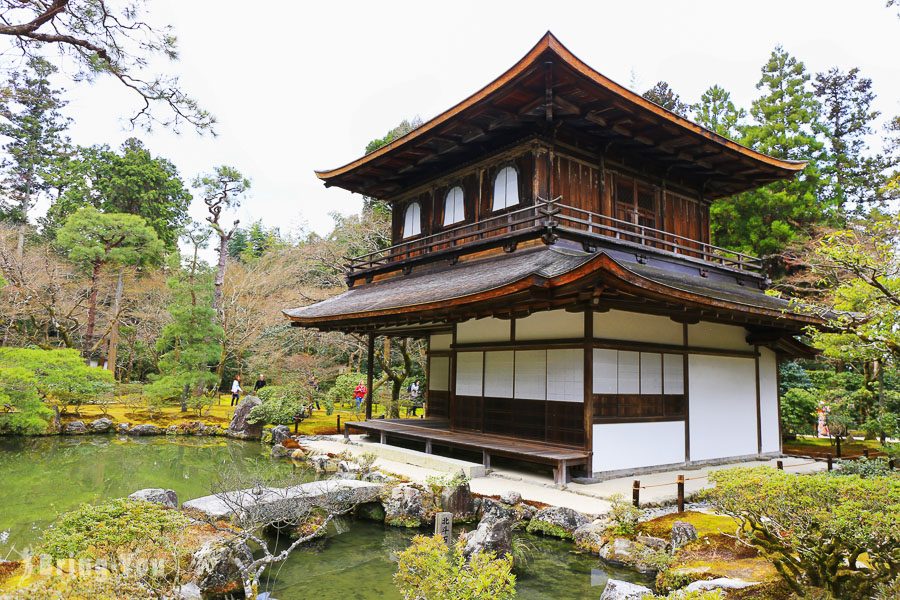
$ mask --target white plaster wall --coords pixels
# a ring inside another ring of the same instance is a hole
[[[515,351],[515,360],[514,393],[516,398],[523,399],[546,400],[547,352],[544,350]]]
[[[472,343],[510,341],[511,321],[489,317],[479,319],[473,319],[463,322],[457,323],[457,343],[461,344]]]
[[[618,310],[611,310],[605,313],[597,312],[593,316],[594,337],[598,338],[664,344],[683,345],[683,326],[664,316],[650,315]]]
[[[450,357],[431,357],[429,371],[429,389],[437,391],[449,391],[450,366]]]
[[[430,345],[429,349],[433,351],[444,351],[449,350],[452,342],[452,334],[434,334],[430,336]]]
[[[694,347],[752,351],[753,347],[745,341],[748,333],[745,327],[705,322],[688,325],[688,337],[689,345]]]
[[[516,319],[516,340],[534,340],[580,338],[584,338],[584,314],[580,312],[573,313],[561,310],[538,312],[521,319]]]
[[[756,454],[757,450],[755,362],[753,358],[744,358],[698,355],[689,355],[689,409],[690,431],[690,457],[692,461]]]
[[[775,352],[767,348],[760,348],[760,405],[762,440],[762,452],[778,452],[781,448],[779,434],[778,396],[777,375],[777,361]]]
[[[684,421],[668,421],[664,422],[599,424],[593,425],[593,472],[611,471],[685,462],[685,453]]]

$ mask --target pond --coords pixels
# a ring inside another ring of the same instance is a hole
[[[259,443],[215,438],[192,438],[87,436],[39,438],[0,438],[0,557],[6,556],[13,546],[20,550],[38,541],[42,531],[56,516],[83,503],[124,496],[140,488],[155,487],[175,489],[181,501],[210,494],[220,483],[221,473],[235,468],[247,474],[266,471],[289,475],[294,468],[288,461],[272,461]],[[406,547],[415,532],[364,521],[341,521],[334,526],[328,537],[293,553],[289,559],[264,575],[264,587],[280,600],[400,598],[392,580],[395,570],[394,553]],[[530,557],[527,568],[518,574],[518,597],[527,600],[552,597],[558,599],[598,597],[607,577],[595,558],[573,552],[572,544],[522,533],[520,538]],[[622,572],[609,575],[633,581],[634,573]],[[296,471],[294,476],[304,479],[312,478],[308,472]]]

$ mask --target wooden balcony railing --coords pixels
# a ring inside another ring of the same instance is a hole
[[[347,274],[351,277],[367,272],[376,271],[414,259],[424,259],[428,254],[451,251],[489,241],[501,242],[524,236],[560,236],[584,242],[610,240],[617,240],[625,245],[641,246],[666,253],[697,259],[703,262],[753,274],[760,274],[763,268],[762,261],[756,257],[719,247],[683,236],[563,204],[560,198],[549,200],[538,198],[533,205],[514,210],[473,223],[457,226],[430,235],[411,238],[393,246],[348,259]]]

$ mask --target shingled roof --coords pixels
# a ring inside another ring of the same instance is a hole
[[[672,257],[656,258],[614,248],[603,248],[593,253],[558,244],[550,246],[540,246],[411,273],[356,287],[329,299],[309,306],[283,311],[295,325],[350,331],[373,322],[428,321],[452,317],[454,311],[474,310],[489,303],[495,306],[516,302],[528,304],[530,298],[549,294],[562,289],[590,290],[600,287],[619,290],[629,295],[697,311],[708,310],[745,317],[796,330],[807,324],[820,323],[817,318],[792,311],[789,301],[766,294],[759,286],[758,278],[737,276],[734,272],[698,267],[697,263]]]

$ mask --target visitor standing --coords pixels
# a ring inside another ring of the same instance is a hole
[[[318,395],[319,395],[319,386],[317,378],[315,375],[311,375],[308,380],[308,383],[311,390],[312,400],[314,403],[317,410],[321,410],[321,408]]]
[[[267,385],[267,382],[264,374],[260,374],[257,380],[254,385],[254,392],[258,392],[261,389]]]
[[[243,390],[240,384],[241,375],[235,375],[232,385],[231,391],[232,393],[231,406],[235,406],[240,399],[240,395]]]
[[[359,381],[359,382],[354,391],[354,396],[356,404],[356,409],[359,410],[361,405],[363,401],[367,396],[368,390],[366,386],[363,381]]]

